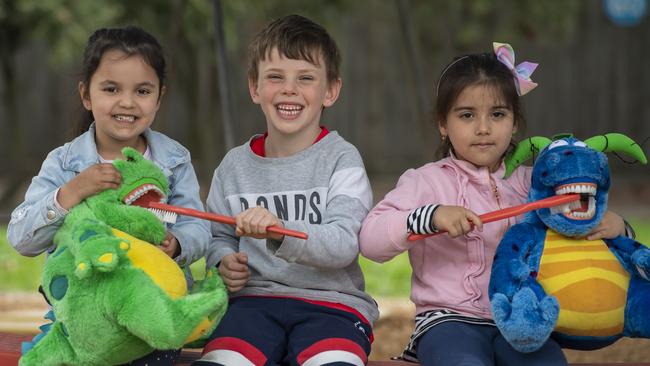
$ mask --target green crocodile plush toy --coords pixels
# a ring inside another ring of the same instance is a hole
[[[45,262],[42,284],[44,292],[52,307],[54,323],[44,327],[47,331],[25,347],[20,366],[71,365],[118,365],[140,358],[156,349],[175,349],[206,335],[212,330],[225,311],[227,304],[227,293],[220,277],[209,271],[205,280],[196,283],[192,292],[188,293],[185,277],[179,266],[160,250],[150,243],[160,243],[165,235],[165,226],[153,212],[135,205],[148,200],[160,201],[166,198],[168,183],[160,169],[132,148],[125,148],[122,152],[126,159],[114,161],[114,165],[121,173],[122,183],[119,189],[108,190],[88,198],[72,209],[54,238],[56,249]]]

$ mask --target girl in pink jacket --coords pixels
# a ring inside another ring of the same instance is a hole
[[[514,68],[514,53],[510,45],[494,43],[494,53],[468,55],[457,58],[444,69],[439,79],[436,98],[436,118],[441,140],[440,154],[442,159],[405,172],[393,190],[372,210],[364,221],[360,236],[361,254],[375,261],[384,262],[407,250],[412,268],[411,300],[416,304],[416,329],[401,358],[427,365],[566,365],[567,361],[557,343],[550,339],[538,352],[520,353],[512,348],[499,333],[492,319],[488,295],[488,287],[493,257],[498,243],[515,219],[503,220],[483,226],[478,214],[525,203],[530,183],[530,167],[521,167],[505,180],[503,158],[511,145],[513,136],[524,129],[525,123],[519,97],[537,86],[529,77],[537,65],[525,62]],[[608,213],[600,226],[590,234],[590,239],[614,237],[625,232],[625,223],[619,215]],[[448,233],[413,242],[407,240],[408,233],[426,234],[445,229]]]

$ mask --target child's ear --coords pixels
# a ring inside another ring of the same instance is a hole
[[[252,100],[255,104],[260,104],[258,89],[258,82],[257,80],[253,80],[249,77],[248,82],[249,92],[251,96]]]
[[[166,92],[166,86],[162,86],[160,90],[160,95],[158,96],[157,107],[158,108],[160,107],[162,100],[162,99]]]
[[[342,85],[342,78],[337,78],[336,80],[328,82],[327,92],[323,101],[323,106],[328,107],[332,106],[338,98]]]
[[[440,122],[439,120],[438,124],[438,128],[441,136],[446,136],[448,135],[444,122]]]
[[[80,95],[81,100],[84,107],[86,109],[90,111],[92,110],[92,107],[91,102],[89,96],[89,91],[88,91],[84,82],[80,81],[78,84],[78,88]]]

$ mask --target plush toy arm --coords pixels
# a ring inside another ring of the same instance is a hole
[[[536,272],[530,266],[532,258],[538,257],[543,247],[543,239],[544,231],[535,226],[527,223],[523,223],[514,226],[509,230],[501,241],[497,249],[493,262],[489,290],[490,298],[495,293],[500,293],[506,295],[509,299],[524,286],[539,286],[535,279]],[[539,242],[538,246],[534,245]]]
[[[632,253],[631,260],[636,270],[636,272],[639,276],[647,281],[650,281],[650,249],[636,242],[634,243],[639,244],[639,248]]]
[[[117,229],[150,243],[157,245],[161,243],[165,236],[165,227],[157,217],[146,209],[139,207],[120,205],[116,205],[111,202],[98,201],[100,202],[93,202],[94,210],[100,219]]]
[[[228,301],[227,293],[219,276],[215,275],[210,275],[201,283],[199,292],[194,293],[175,299],[170,299],[159,287],[149,286],[128,287],[128,291],[124,291],[124,284],[118,286],[124,295],[124,306],[120,308],[117,318],[118,323],[128,329],[131,333],[140,338],[156,349],[175,349],[206,334],[213,328],[215,321],[224,314]]]
[[[621,263],[630,274],[639,276],[647,280],[650,280],[650,249],[642,244],[632,239],[622,236],[605,240],[609,248],[619,259]]]

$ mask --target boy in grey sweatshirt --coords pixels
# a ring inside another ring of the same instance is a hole
[[[253,137],[245,144],[230,151],[215,171],[207,202],[209,211],[236,216],[236,228],[216,223],[211,226],[213,237],[207,258],[207,266],[217,266],[231,296],[230,308],[211,337],[202,357],[195,365],[297,365],[326,364],[365,365],[372,338],[371,324],[378,316],[377,304],[364,290],[364,279],[358,263],[358,235],[362,221],[372,205],[372,193],[359,151],[335,132],[331,132],[319,124],[323,109],[334,104],[342,86],[339,75],[340,55],[335,42],[321,26],[301,16],[291,15],[274,21],[257,35],[250,47],[249,88],[252,100],[261,107],[267,121],[267,133]],[[308,240],[270,233],[266,229],[272,224],[308,233]]]

